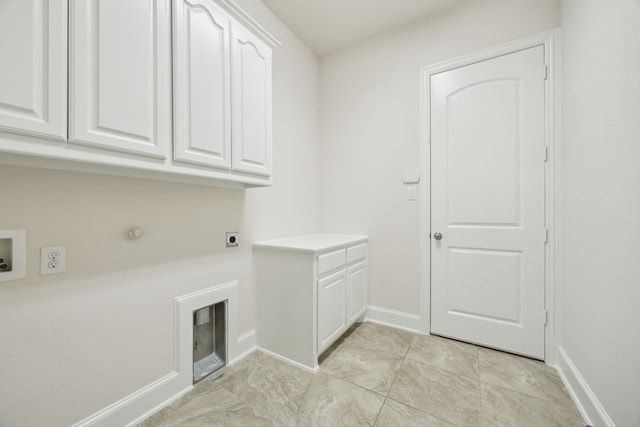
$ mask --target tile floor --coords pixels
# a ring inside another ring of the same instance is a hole
[[[438,337],[421,335],[370,323],[355,324],[341,339],[322,355],[319,372],[312,374],[257,351],[233,366],[227,367],[201,382],[189,393],[141,423],[140,427],[199,426],[317,426],[321,427],[358,426],[446,426],[583,427],[583,421],[575,405],[566,392],[555,370],[540,362]],[[211,378],[222,372],[222,377]]]

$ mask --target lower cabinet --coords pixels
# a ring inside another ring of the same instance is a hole
[[[363,261],[351,266],[347,268],[347,288],[349,305],[348,308],[349,323],[353,323],[365,313],[367,300],[367,261]]]
[[[367,299],[367,236],[361,236],[316,234],[312,235],[254,243],[254,260],[257,297],[257,342],[261,349],[275,356],[310,370],[316,370],[318,366],[318,356],[328,348],[354,323],[365,314]]]
[[[318,353],[320,354],[327,348],[341,335],[347,330],[347,307],[346,296],[347,282],[344,271],[340,272],[318,280],[317,284],[318,328]]]

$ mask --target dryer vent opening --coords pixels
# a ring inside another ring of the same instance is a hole
[[[226,314],[227,300],[192,311],[193,313],[193,383],[196,383],[212,373],[225,366],[227,357],[227,348],[226,341],[227,337],[226,326]]]

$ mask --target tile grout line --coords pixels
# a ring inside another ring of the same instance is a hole
[[[401,362],[391,383],[389,389],[385,395],[383,402],[377,414],[375,420],[374,418],[373,426],[375,426],[386,403],[390,393],[402,367],[412,346],[415,338],[415,336],[413,336],[405,352]]]
[[[324,374],[329,376],[337,380],[342,381],[348,384],[356,387],[365,391],[379,395],[381,395],[381,393],[371,390],[361,385],[352,382],[347,379],[339,377],[333,374],[328,372],[324,372]],[[384,395],[384,399],[376,416],[372,425],[374,425],[377,420],[383,406],[387,399],[388,392]],[[395,376],[394,379],[395,381]]]
[[[285,393],[286,399],[278,401],[283,403],[283,408],[289,406],[292,414],[287,417],[285,412],[281,413],[277,410],[278,415],[272,416],[270,411],[264,411],[255,406],[242,392],[238,394],[231,389],[238,389],[231,382],[225,381],[238,375],[246,380],[246,374],[253,371],[265,373],[263,359],[256,359],[239,369],[235,366],[228,366],[220,376],[214,379],[207,385],[204,380],[198,393],[197,386],[191,393],[194,398],[199,398],[202,393],[208,394],[211,390],[217,389],[224,390],[260,417],[265,417],[278,425],[283,427],[295,425],[296,418],[300,418],[301,414],[301,410],[295,403],[297,398],[306,393],[311,386],[312,380],[308,381],[296,381],[301,385],[306,382],[303,388],[296,394]],[[561,402],[553,400],[554,394],[545,394],[542,396],[537,393],[530,394],[530,389],[522,390],[516,385],[505,384],[500,381],[500,375],[494,377],[492,367],[502,368],[502,363],[496,363],[503,359],[492,359],[485,356],[484,347],[473,344],[470,344],[478,350],[476,354],[475,361],[477,364],[477,381],[479,393],[479,408],[480,412],[478,422],[478,427],[485,427],[489,426],[493,406],[490,404],[493,400],[492,395],[492,391],[494,387],[502,393],[507,393],[519,396],[523,401],[536,401],[541,403],[542,405],[551,404],[568,413],[570,412]],[[372,422],[371,426],[376,426],[380,420],[381,414],[388,401],[411,408],[419,412],[446,422],[450,422],[432,414],[416,406],[407,404],[401,400],[390,398],[391,393],[394,389],[398,391],[402,384],[397,383],[400,371],[404,368],[405,376],[409,365],[405,365],[408,360],[410,364],[422,365],[441,370],[445,373],[465,377],[472,380],[473,378],[464,373],[448,369],[433,363],[436,361],[429,358],[422,360],[422,357],[414,358],[416,357],[409,358],[408,355],[413,354],[416,356],[424,356],[431,353],[432,347],[430,342],[424,342],[428,346],[423,348],[422,335],[413,333],[408,338],[408,340],[402,339],[403,344],[409,341],[402,356],[396,351],[395,356],[396,363],[399,362],[398,367],[394,374],[389,372],[393,377],[389,382],[389,387],[385,394],[370,389],[364,386],[354,383],[347,379],[328,372],[321,368],[318,373],[323,372],[323,375],[348,383],[360,389],[369,393],[373,393],[383,398],[375,416],[371,418]],[[286,377],[293,377],[298,378],[297,372],[297,368],[292,371],[279,369],[280,364],[287,364],[284,362],[274,359],[276,371],[273,372],[277,375],[283,374]],[[547,382],[548,373],[543,369],[531,369],[531,373],[535,374],[536,379],[539,376]],[[392,417],[394,420],[396,416],[396,411],[388,408],[390,412],[386,413],[385,419]],[[387,336],[386,331],[384,334],[380,333],[377,335],[384,335],[385,340],[393,337],[392,341],[396,341],[400,336],[394,334],[394,337]],[[534,366],[527,363],[521,367],[528,372],[530,366],[538,367],[537,362]],[[485,381],[481,380],[482,372],[489,375]],[[374,350],[365,345],[361,347],[368,352]],[[393,346],[387,348],[395,347],[400,342],[393,342]],[[266,354],[267,361],[273,359]],[[497,350],[489,349],[485,350],[492,352]],[[429,376],[425,379],[432,381]],[[380,352],[387,353],[386,351],[378,350]],[[465,357],[468,363],[470,358]],[[519,361],[521,356],[516,356]],[[487,418],[483,419],[483,413]],[[565,394],[566,389],[562,388]],[[439,346],[435,346],[434,351]],[[400,392],[400,396],[405,395]],[[155,415],[162,411],[158,411]]]
[[[492,378],[482,380],[481,373],[480,353],[479,351],[478,364],[478,371],[480,378],[480,384],[485,384],[490,386],[497,387],[532,398],[557,405],[557,400],[552,396],[535,392],[531,392],[529,386],[526,390],[515,386],[491,379]],[[483,349],[487,351],[493,351],[512,357],[516,357],[516,360],[523,361],[525,365],[531,367],[535,370],[534,375],[537,377],[543,375],[549,375],[537,365],[540,363],[544,365],[544,361],[535,361],[531,359],[499,350],[487,348],[482,346],[478,346],[479,349]],[[572,401],[564,386],[562,389],[569,399]]]
[[[473,379],[465,375],[446,369],[440,367],[429,363],[417,360],[407,357],[412,347],[415,340],[419,339],[420,335],[416,334],[412,339],[411,343],[405,354],[405,356],[401,365],[402,366],[406,360],[408,360],[413,363],[416,363],[434,368],[439,369],[454,375],[461,376],[471,379]],[[438,419],[446,423],[450,423],[452,422],[427,412],[422,409],[401,401],[393,399],[389,399],[398,403],[413,409],[430,417]],[[394,382],[397,377],[399,373],[400,369],[399,369],[393,382]],[[480,389],[480,381],[478,377],[478,386]],[[478,365],[479,363],[479,354],[478,356]],[[386,404],[386,397],[385,402]]]
[[[258,407],[251,401],[243,396],[239,395],[228,387],[222,383],[217,386],[223,389],[230,393],[250,408],[257,414],[268,417],[271,421],[276,422],[281,422],[278,419],[267,411],[263,410]],[[296,413],[292,413],[288,418],[285,426],[289,425],[294,416],[299,415],[299,409],[296,404]],[[296,395],[296,397],[306,392],[312,382],[310,380],[309,382],[300,393]],[[282,406],[286,406],[294,400],[294,398],[287,397],[285,402]],[[222,376],[215,379],[214,381],[219,380]],[[273,359],[278,363],[277,359]],[[265,355],[269,358],[271,356]],[[297,366],[293,368],[298,369]],[[230,375],[226,376],[229,377]]]

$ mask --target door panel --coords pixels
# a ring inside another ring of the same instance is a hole
[[[451,313],[467,316],[518,322],[520,310],[518,298],[522,281],[520,276],[521,268],[521,252],[495,251],[449,247],[449,305]],[[468,283],[482,283],[483,287],[475,287],[469,288]]]
[[[201,0],[175,0],[174,5],[174,36],[175,44],[174,55],[175,147],[174,159],[200,165],[226,169],[231,167],[230,91],[230,54],[229,47],[230,17],[209,2]]]
[[[2,55],[3,63],[0,67],[0,130],[66,139],[67,107],[67,11],[66,2],[61,0],[3,0],[0,4],[0,51]]]
[[[348,268],[347,273],[348,284],[349,324],[353,324],[364,312],[366,308],[367,298],[367,262],[361,262]]]
[[[432,268],[432,332],[443,335],[538,358],[544,358],[544,247],[545,243],[544,202],[544,52],[542,46],[532,48],[436,74],[431,77],[432,234],[441,233],[442,239],[431,238]]]
[[[448,172],[450,223],[457,225],[487,224],[500,225],[518,225],[520,206],[518,186],[519,166],[519,124],[517,118],[519,99],[518,81],[510,80],[499,80],[479,83],[462,88],[448,96],[447,105],[447,115],[449,122],[448,156],[450,160]],[[492,107],[478,112],[478,106],[488,106]],[[480,134],[487,136],[478,144]],[[490,187],[493,191],[483,191]]]
[[[111,0],[102,2],[95,0],[71,1],[71,62],[70,142],[165,159],[171,141],[171,53],[169,0]]]
[[[318,306],[317,310],[318,316],[317,326],[318,342],[318,354],[320,354],[330,346],[347,328],[346,314],[347,310],[346,303],[346,285],[345,270],[340,272],[318,280],[318,297],[317,302]]]
[[[236,25],[233,29],[232,46],[232,73],[235,78],[232,82],[232,98],[233,112],[232,117],[233,137],[232,170],[267,176],[271,175],[271,119],[272,115],[271,70],[272,52],[260,39]]]

